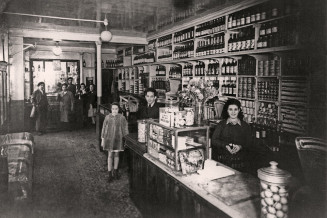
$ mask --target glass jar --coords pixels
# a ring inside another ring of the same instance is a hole
[[[147,125],[146,120],[139,120],[137,121],[138,123],[138,142],[143,143],[147,142],[146,141],[146,135],[147,131],[145,130],[147,130],[146,123]]]
[[[175,112],[175,117],[174,115],[175,120],[174,122],[174,126],[177,128],[183,127],[185,124],[185,116],[186,112],[184,111],[177,111],[179,112]]]
[[[192,126],[194,123],[194,113],[193,108],[189,108],[187,107],[183,109],[186,111],[185,118],[185,125],[190,126]]]
[[[288,217],[288,195],[289,197],[288,189],[288,185],[290,181],[291,177],[290,173],[281,169],[277,167],[278,163],[274,161],[269,162],[271,166],[266,168],[262,168],[258,170],[258,176],[260,180],[261,211],[261,218],[284,218]]]

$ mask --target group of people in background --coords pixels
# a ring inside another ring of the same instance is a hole
[[[59,101],[60,115],[60,121],[62,124],[62,130],[73,130],[74,125],[76,121],[81,120],[83,121],[83,126],[87,126],[89,124],[95,124],[95,120],[97,104],[97,96],[94,85],[90,84],[88,88],[83,82],[79,85],[75,85],[72,83],[73,79],[72,77],[67,78],[67,83],[60,84],[59,88],[57,91],[57,101]],[[44,82],[38,82],[38,89],[33,92],[31,100],[35,113],[34,117],[36,122],[36,131],[39,136],[45,133],[47,123],[48,103],[47,96],[45,92],[45,86]]]

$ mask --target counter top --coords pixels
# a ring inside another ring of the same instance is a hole
[[[260,201],[259,197],[243,201],[230,206],[225,203],[203,188],[206,184],[198,183],[196,179],[178,173],[171,169],[166,165],[162,163],[148,154],[147,153],[143,155],[145,158],[157,166],[166,173],[194,192],[205,200],[212,204],[214,206],[228,215],[232,217],[245,218],[253,218],[260,217]],[[240,175],[242,173],[236,172],[236,175]],[[216,181],[219,183],[220,178]],[[231,180],[234,176],[230,176]],[[226,176],[224,180],[226,184]],[[242,185],[240,183],[240,188]],[[236,189],[238,187],[233,187]],[[259,191],[259,185],[258,188]]]
[[[251,218],[260,217],[260,197],[246,198],[247,195],[246,190],[247,189],[246,184],[242,184],[234,182],[235,179],[242,177],[243,174],[221,164],[220,165],[232,170],[236,173],[234,176],[225,177],[217,180],[213,180],[217,185],[217,186],[208,181],[205,182],[201,181],[200,175],[194,174],[190,176],[186,176],[181,173],[177,172],[153,157],[146,153],[146,143],[139,143],[137,140],[137,133],[133,133],[126,136],[125,137],[128,148],[134,151],[145,158],[145,159],[158,167],[167,174],[179,182],[188,189],[196,194],[226,214],[232,217]],[[217,196],[218,187],[223,187],[227,185],[230,190],[234,190],[240,193],[240,201],[235,200],[235,195],[229,198],[225,196]],[[259,180],[252,176],[248,175],[244,177],[251,179],[249,181],[254,183],[258,183]],[[253,186],[252,184],[252,191],[256,186],[256,184]],[[244,198],[242,200],[241,198],[242,193]],[[257,187],[259,193],[259,184]],[[209,182],[211,186],[209,188]]]

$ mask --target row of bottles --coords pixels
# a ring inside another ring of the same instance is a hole
[[[251,27],[248,27],[241,29],[238,33],[230,34],[230,37],[228,41],[228,52],[234,52],[248,50],[253,50],[255,47],[255,39],[254,41],[255,35],[255,28],[250,26]]]
[[[102,59],[101,64],[101,68],[114,68],[120,66],[122,62],[120,59],[115,59],[117,60],[106,60],[105,63]],[[83,60],[83,67],[87,67],[86,64],[85,60]]]
[[[253,23],[262,22],[269,19],[272,19],[293,13],[296,9],[297,11],[296,1],[288,0],[290,1],[284,1],[278,0],[280,1],[273,1],[255,6],[250,8],[245,9],[229,15],[228,17],[228,21],[227,26],[229,29],[234,28],[241,27],[245,25],[251,24]]]
[[[298,44],[299,40],[298,25],[296,18],[292,17],[287,17],[280,21],[269,22],[266,24],[261,25],[259,33],[259,38],[257,42],[257,47],[258,49],[274,47],[281,46],[285,46],[294,45]]]
[[[156,78],[154,79],[153,79],[151,83],[151,87],[155,89],[166,89],[166,85],[167,81],[162,78]]]
[[[189,58],[194,56],[194,42],[192,41],[180,46],[176,46],[173,53],[173,59]]]
[[[158,38],[157,46],[159,47],[163,47],[167,46],[172,45],[172,35],[168,35],[166,36],[165,36]]]
[[[195,36],[197,37],[205,35],[212,34],[225,30],[225,17],[221,17],[204,23],[197,26]]]
[[[151,53],[147,53],[139,55],[138,54],[135,58],[134,56],[134,64],[150,63],[155,62],[155,56],[154,52],[149,52]]]
[[[194,38],[194,31],[193,27],[182,31],[181,31],[174,33],[174,37],[173,39],[174,43],[177,43],[192,39]]]
[[[218,61],[212,62],[214,61],[210,61],[208,65],[208,69],[207,74],[209,76],[216,76],[220,74],[220,65]]]
[[[279,83],[277,79],[266,79],[266,80],[258,82],[258,99],[261,100],[277,101],[278,100],[279,90]]]
[[[165,66],[159,65],[156,67],[156,76],[166,76],[166,70]]]
[[[225,58],[221,67],[221,74],[222,76],[231,75],[236,75],[238,72],[237,61],[235,59],[227,58],[226,59]]]
[[[278,152],[279,150],[279,137],[281,133],[280,130],[279,125],[276,127],[267,126],[267,125],[260,123],[252,123],[251,125],[253,133],[253,137],[258,140],[258,139],[262,140],[261,142],[262,144],[261,145],[267,146],[273,151]],[[255,140],[254,142],[257,143],[259,142]]]
[[[193,65],[191,64],[185,64],[183,68],[183,76],[185,76],[192,77],[193,75]]]
[[[160,51],[160,56],[158,53],[158,60],[161,59],[159,60],[166,59],[171,59],[172,57],[172,50],[170,49],[166,49],[168,50],[164,50]]]
[[[204,62],[199,61],[195,66],[195,76],[204,76],[205,74],[205,66]]]
[[[229,79],[227,80],[223,80],[223,83],[221,87],[221,91],[222,95],[228,96],[232,96],[236,97],[236,79]],[[225,82],[226,81],[226,84]]]
[[[243,98],[247,98],[254,99],[255,97],[255,78],[253,77],[241,77],[239,78],[238,87],[238,97]]]
[[[170,69],[169,74],[169,78],[182,78],[182,67],[180,66],[172,66]]]
[[[254,57],[248,56],[243,56],[242,59],[238,60],[238,71],[239,75],[255,75],[256,73],[256,59]]]
[[[280,59],[278,56],[274,55],[270,55],[269,57],[268,55],[268,60],[259,60],[258,63],[258,76],[275,76],[280,75]]]
[[[219,54],[224,53],[225,41],[224,33],[220,33],[222,34],[217,34],[213,36],[204,38],[197,42],[196,56],[202,56],[206,55]]]

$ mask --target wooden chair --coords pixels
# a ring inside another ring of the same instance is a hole
[[[305,181],[304,186],[297,192],[296,197],[298,201],[300,200],[306,203],[304,207],[308,213],[314,214],[313,218],[314,217],[325,217],[326,213],[326,197],[327,191],[326,182],[327,148],[327,142],[320,139],[309,137],[297,137],[295,141]]]

